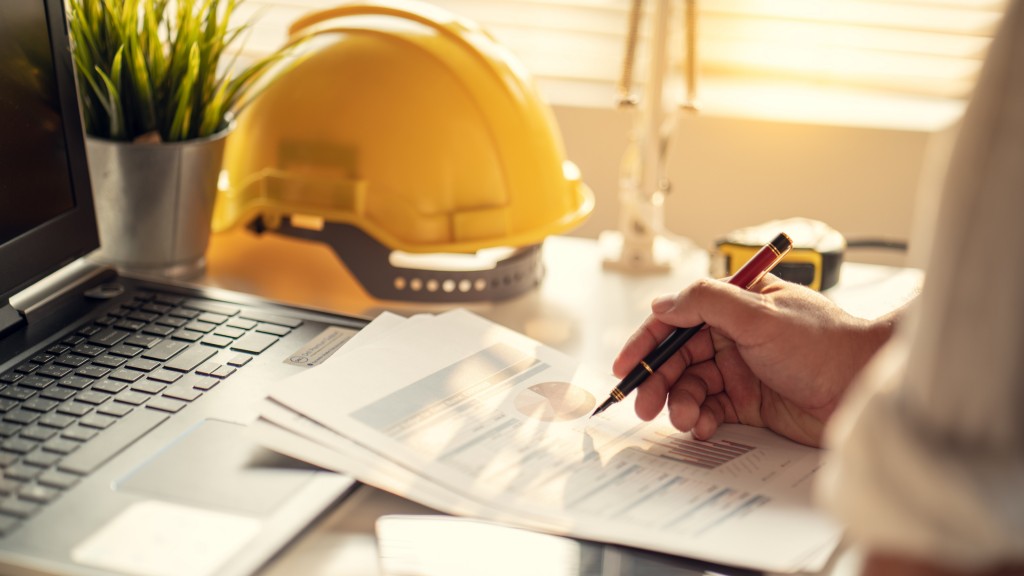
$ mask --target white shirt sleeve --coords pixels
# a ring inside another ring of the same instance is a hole
[[[1009,6],[963,121],[949,167],[923,292],[892,340],[865,369],[827,429],[830,462],[823,471],[818,493],[821,502],[848,525],[850,538],[868,548],[918,557],[951,567],[976,568],[1010,562],[1024,565],[1024,9],[1019,1]]]

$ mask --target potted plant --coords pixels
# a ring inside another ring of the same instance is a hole
[[[224,141],[236,112],[253,96],[285,51],[281,50],[243,66],[234,46],[248,27],[232,21],[239,0],[127,0],[68,0],[69,28],[77,75],[101,242],[100,259],[132,271],[173,276],[191,276],[203,271]]]

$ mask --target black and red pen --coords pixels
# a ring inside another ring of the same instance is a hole
[[[704,327],[704,322],[695,326],[684,328],[677,328],[639,363],[611,392],[609,396],[591,415],[592,417],[602,412],[612,405],[622,400],[650,376],[691,338]],[[792,240],[786,233],[781,233],[763,247],[732,276],[728,283],[748,289],[774,268],[792,247]]]

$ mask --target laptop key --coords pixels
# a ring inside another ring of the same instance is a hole
[[[13,411],[6,413],[3,417],[4,420],[8,422],[13,422],[19,424],[27,425],[35,421],[41,414],[20,408]]]
[[[166,384],[172,383],[178,380],[183,374],[163,369],[159,369],[149,374],[147,379]]]
[[[6,495],[15,493],[19,490],[23,483],[7,478],[0,478],[0,495]]]
[[[239,339],[231,346],[231,350],[241,352],[245,352],[253,354],[257,354],[261,353],[278,341],[278,337],[263,333],[249,333]]]
[[[23,461],[28,464],[42,468],[47,468],[57,463],[61,459],[61,455],[40,449],[37,450],[26,456]]]
[[[202,340],[202,344],[209,346],[220,348],[224,348],[233,343],[233,339],[225,336],[215,335],[209,335]]]
[[[163,396],[189,402],[194,400],[201,396],[202,392],[185,383],[186,384],[177,384],[168,388],[163,392]]]
[[[242,318],[267,323],[275,324],[281,326],[285,326],[289,328],[297,328],[303,324],[302,320],[295,318],[291,318],[283,317],[257,310],[248,310],[239,315]]]
[[[34,503],[22,500],[16,500],[8,499],[0,502],[0,513],[19,518],[26,518],[32,515],[40,508],[39,504]]]
[[[108,327],[96,333],[89,338],[89,343],[100,346],[106,347],[110,347],[119,343],[130,335],[130,332]]]
[[[18,496],[22,499],[34,502],[44,504],[59,496],[60,492],[50,487],[43,486],[36,484],[24,485],[19,491]]]
[[[27,465],[22,463],[18,463],[8,467],[4,471],[4,477],[22,481],[29,481],[33,479],[41,473],[42,469],[38,467]]]
[[[71,400],[63,403],[57,408],[57,412],[68,415],[77,416],[83,416],[92,410],[92,405],[87,404]]]
[[[157,381],[151,380],[143,380],[132,385],[131,390],[136,392],[140,392],[148,394],[157,394],[164,390],[167,385]]]
[[[224,315],[208,312],[206,312],[197,317],[197,320],[200,321],[218,325],[223,323],[229,319],[229,317]]]
[[[93,413],[94,414],[89,414],[81,418],[79,422],[82,426],[98,429],[106,429],[116,422],[117,422],[117,418],[111,416]]]
[[[20,524],[18,519],[13,517],[7,516],[0,516],[0,535],[4,535],[9,533],[19,526]]]
[[[84,343],[73,348],[71,352],[75,353],[77,355],[86,356],[90,358],[98,356],[106,351],[105,347]]]
[[[93,390],[86,390],[79,393],[75,398],[78,401],[94,405],[100,405],[111,397],[109,394]]]
[[[15,453],[24,454],[32,452],[38,444],[37,442],[32,440],[18,437],[13,437],[5,440],[0,446],[6,451]]]
[[[62,438],[64,438],[80,442],[85,442],[92,439],[98,434],[98,430],[82,427],[84,426],[76,426],[67,429],[61,433]]]
[[[211,376],[222,379],[226,378],[234,373],[237,369],[231,366],[222,365],[215,369],[210,375]]]
[[[124,382],[119,382],[115,380],[103,380],[96,383],[91,389],[112,394],[116,394],[125,388],[128,384]]]
[[[50,378],[38,375],[28,375],[21,379],[17,385],[21,386],[38,389],[44,388],[50,385],[54,380]]]
[[[8,371],[0,376],[0,383],[15,383],[23,377],[23,374],[13,371]]]
[[[129,370],[124,368],[120,368],[115,370],[108,375],[108,378],[112,380],[116,380],[124,382],[135,382],[141,378],[146,374],[135,370]]]
[[[229,305],[216,303],[205,300],[191,299],[185,301],[182,305],[185,307],[190,308],[204,312],[209,312],[230,317],[238,314],[240,309]]]
[[[76,375],[84,376],[92,378],[101,378],[110,372],[110,368],[105,367],[101,365],[91,365],[82,367],[76,370]]]
[[[189,372],[216,354],[217,350],[199,346],[192,346],[164,364],[164,368],[180,372]]]
[[[145,394],[131,390],[126,390],[119,393],[114,397],[115,401],[136,406],[143,404],[151,397]]]
[[[117,368],[126,362],[125,358],[123,357],[110,354],[105,354],[93,360],[94,365],[111,368]]]
[[[62,401],[66,400],[72,397],[77,393],[76,389],[59,386],[53,386],[41,392],[40,396],[44,398]]]
[[[187,403],[168,397],[155,397],[145,405],[152,409],[172,413],[179,412]]]
[[[91,336],[102,330],[102,327],[94,324],[89,324],[91,325],[84,326],[77,331],[78,334],[84,336]]]
[[[98,413],[117,417],[121,417],[132,411],[132,406],[122,403],[114,402],[101,407],[97,411]]]
[[[54,487],[62,489],[66,489],[72,486],[79,480],[79,476],[55,470],[46,470],[35,480],[40,484]]]
[[[39,412],[48,412],[60,404],[58,402],[48,398],[35,397],[23,402],[22,407],[28,410]]]
[[[86,443],[56,466],[60,471],[83,475],[87,474],[95,470],[168,418],[168,416],[159,412],[146,410],[138,410],[130,413],[109,427],[95,438]]]
[[[150,348],[141,355],[145,358],[163,362],[169,360],[183,350],[188,347],[188,344],[171,340],[164,340]]]
[[[64,365],[52,364],[43,367],[37,370],[36,374],[57,379],[62,378],[72,371],[72,367]],[[76,355],[67,355],[69,356],[73,356],[77,358],[84,358]]]
[[[64,428],[75,422],[75,418],[72,416],[56,413],[49,413],[42,416],[37,422],[42,425],[60,429]]]
[[[166,337],[174,332],[175,328],[167,326],[155,324],[151,324],[142,330],[143,333],[162,337]]]
[[[29,398],[35,394],[35,390],[31,389],[18,386],[19,387],[8,387],[0,391],[0,396],[15,400],[24,400]]]
[[[69,375],[58,381],[59,385],[80,390],[85,389],[95,381],[91,378],[74,375]]]
[[[60,437],[55,437],[45,442],[42,446],[44,450],[64,455],[72,453],[80,447],[81,443],[79,442]]]
[[[134,334],[118,345],[111,348],[111,353],[123,355],[121,350],[125,348],[130,349],[136,349],[132,355],[138,354],[139,348],[146,349],[150,348],[160,342],[162,339],[155,336],[139,334]],[[124,350],[129,352],[132,350]]]
[[[90,357],[72,353],[69,352],[62,355],[55,359],[53,363],[65,366],[75,368],[79,367],[88,362]],[[36,373],[44,373],[43,369],[39,369]],[[64,374],[60,375],[54,377],[60,377]]]
[[[292,332],[290,328],[273,324],[265,323],[261,323],[255,327],[255,331],[270,334],[277,336],[285,336]]]
[[[25,438],[41,442],[47,440],[52,437],[57,433],[57,429],[50,427],[41,426],[38,422],[23,429],[20,435]]]
[[[127,363],[124,367],[144,372],[149,372],[160,366],[160,363],[156,361],[143,358],[135,358]]]

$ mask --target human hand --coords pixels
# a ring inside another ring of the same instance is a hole
[[[851,316],[825,297],[808,288],[769,276],[748,290],[717,280],[700,280],[675,295],[657,298],[652,304],[652,313],[629,339],[613,363],[613,372],[621,378],[674,329],[704,323],[708,325],[643,383],[636,391],[635,410],[640,419],[651,420],[667,405],[672,425],[683,431],[690,431],[699,439],[711,438],[721,423],[740,423],[768,428],[795,441],[819,447],[824,426],[857,372],[888,338],[892,330],[892,315],[872,322]]]

